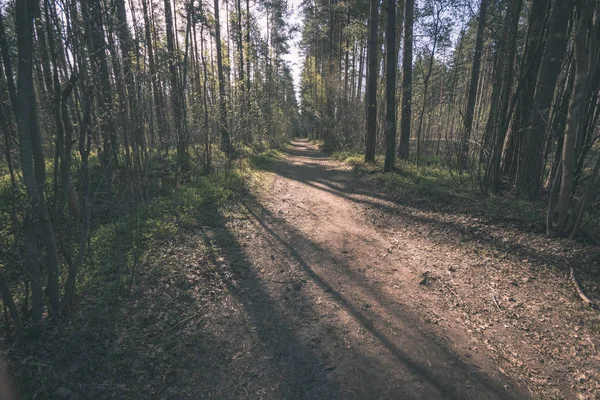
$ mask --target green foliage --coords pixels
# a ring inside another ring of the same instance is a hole
[[[262,170],[268,170],[272,168],[277,162],[285,157],[285,154],[281,150],[277,149],[270,149],[250,157],[249,160],[252,166],[257,169]]]
[[[105,293],[104,298],[115,298],[115,292],[119,293],[122,286],[131,279],[135,279],[135,271],[145,251],[179,236],[188,229],[205,225],[212,225],[217,214],[216,210],[245,189],[245,176],[240,170],[234,169],[199,177],[189,184],[181,185],[168,194],[140,206],[118,219],[104,223],[93,231],[90,238],[91,250],[80,274],[78,293]],[[114,285],[105,285],[110,281]]]
[[[418,168],[413,162],[399,161],[395,172],[387,173],[382,173],[384,156],[378,155],[374,164],[365,163],[363,154],[356,151],[341,151],[332,153],[333,158],[353,166],[355,171],[369,180],[387,197],[401,204],[419,207],[426,205],[431,209],[441,212],[448,212],[475,215],[493,220],[499,220],[526,226],[533,224],[540,227],[544,216],[544,205],[540,203],[531,203],[508,195],[504,196],[500,195],[485,196],[481,194],[475,178],[466,173],[460,176],[449,169],[445,160],[439,157],[423,157]]]
[[[371,169],[375,166],[382,167],[384,159],[382,155],[377,155],[374,164],[368,164],[364,162],[364,153],[360,152],[356,150],[344,150],[342,151],[337,151],[332,153],[332,158],[336,160],[344,162],[356,168],[361,168],[366,170]]]

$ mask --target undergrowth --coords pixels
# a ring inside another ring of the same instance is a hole
[[[187,299],[170,299],[169,282],[185,286],[188,281],[182,281],[181,271],[190,266],[183,260],[178,260],[173,248],[186,242],[193,233],[220,228],[225,209],[231,208],[250,186],[264,184],[266,179],[265,173],[256,170],[254,165],[267,163],[283,154],[278,150],[269,150],[237,161],[227,168],[222,166],[206,176],[193,176],[190,182],[173,187],[152,200],[131,205],[120,205],[121,211],[112,214],[113,218],[95,226],[90,233],[88,254],[78,276],[76,301],[64,316],[46,318],[43,335],[35,341],[11,341],[5,351],[10,363],[14,386],[19,388],[24,398],[69,398],[73,388],[80,384],[97,381],[98,377],[112,377],[115,373],[128,371],[142,357],[131,352],[148,350],[142,347],[147,335],[135,331],[123,332],[124,327],[139,329],[140,323],[127,321],[132,317],[145,319],[141,309],[132,309],[130,303],[151,294],[151,302],[144,301],[144,308],[173,308],[171,319],[184,311],[192,295],[184,290]],[[97,398],[106,387],[90,384],[90,398]],[[156,315],[160,324],[170,324],[169,319]],[[115,384],[113,393],[128,393]],[[202,267],[210,270],[217,267],[206,262]],[[163,329],[150,323],[148,329]],[[155,311],[147,311],[150,316]]]
[[[533,203],[521,200],[511,195],[482,195],[476,175],[466,172],[460,174],[456,172],[456,166],[450,166],[440,157],[421,157],[418,168],[414,162],[398,161],[394,172],[383,174],[384,155],[377,155],[374,163],[365,163],[363,154],[356,151],[342,151],[332,153],[332,158],[351,165],[358,174],[362,174],[376,185],[378,190],[392,201],[405,205],[421,208],[425,206],[434,211],[462,214],[492,220],[499,220],[532,229],[543,231],[546,204],[540,203]]]

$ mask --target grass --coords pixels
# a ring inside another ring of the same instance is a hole
[[[270,149],[263,152],[250,156],[248,160],[253,168],[259,170],[263,170],[268,169],[276,164],[277,162],[282,160],[285,156],[284,152],[280,149]]]
[[[47,318],[43,336],[38,340],[11,347],[5,357],[10,361],[15,384],[24,398],[68,398],[71,388],[89,382],[90,398],[102,397],[102,392],[110,387],[94,384],[105,379],[120,381],[119,375],[131,375],[132,367],[151,369],[161,360],[147,344],[149,334],[138,329],[160,332],[168,330],[189,311],[195,294],[188,290],[189,283],[183,274],[190,269],[190,263],[197,263],[202,272],[216,270],[217,266],[205,261],[181,259],[175,249],[187,242],[190,246],[190,236],[220,226],[224,208],[228,210],[253,182],[265,181],[253,168],[253,162],[268,162],[270,158],[282,156],[276,151],[269,151],[235,163],[231,169],[221,168],[207,176],[194,176],[190,183],[177,185],[152,200],[131,207],[124,205],[118,213],[111,213],[111,219],[96,225],[90,234],[90,249],[78,277],[76,302],[70,310],[68,318]],[[199,244],[188,251],[205,260],[204,247]],[[114,384],[114,390],[123,398],[131,397]],[[148,365],[138,365],[156,357],[156,361]],[[208,292],[213,289],[207,287],[201,290]]]
[[[92,250],[80,279],[79,293],[86,293],[91,287],[104,288],[109,291],[121,287],[129,281],[145,251],[166,241],[177,237],[197,225],[211,225],[216,215],[214,211],[245,191],[246,180],[250,177],[248,170],[244,171],[237,168],[229,171],[225,170],[196,178],[190,183],[178,186],[170,193],[126,212],[117,220],[102,225],[93,232],[90,239]],[[116,281],[113,286],[104,284],[112,275]],[[113,297],[110,293],[106,294]]]
[[[365,163],[363,154],[357,151],[341,151],[332,153],[332,158],[353,166],[355,171],[374,184],[377,190],[390,200],[406,205],[437,211],[482,217],[494,221],[505,221],[525,227],[535,226],[536,230],[543,230],[546,207],[545,203],[532,203],[519,199],[512,195],[483,195],[478,186],[476,177],[468,173],[458,174],[456,166],[452,166],[452,172],[444,159],[437,157],[421,157],[419,168],[414,162],[397,161],[396,171],[389,173],[380,173],[383,169],[384,155],[377,155],[374,163]]]
[[[167,159],[159,166],[153,158],[149,162],[149,168],[161,174],[157,181],[158,187],[150,186],[152,193],[144,202],[134,201],[126,195],[119,194],[119,188],[115,192],[118,197],[107,199],[101,188],[92,198],[92,219],[87,254],[78,277],[76,293],[86,295],[91,291],[101,293],[101,297],[116,301],[124,288],[130,286],[135,277],[134,273],[145,251],[168,238],[175,237],[194,223],[209,223],[216,213],[212,211],[243,192],[252,175],[247,158],[228,167],[225,163],[215,164],[215,172],[205,176],[199,176],[200,166],[192,172],[192,178],[189,183],[179,184],[169,175],[173,162]],[[15,250],[15,233],[13,229],[10,179],[6,169],[0,177],[0,246],[3,250],[0,254],[0,265],[12,283],[12,293],[18,305],[24,302],[23,272],[17,266],[23,244],[21,234]],[[62,243],[61,258],[65,250],[72,255],[76,252],[77,239],[68,225],[74,222],[65,218],[65,224],[55,228]],[[21,226],[26,211],[27,197],[24,185],[17,175],[16,208],[18,225]],[[101,168],[97,157],[92,157],[90,161],[93,191],[101,186]],[[47,198],[52,200],[52,183],[51,164],[47,165]],[[61,259],[61,285],[66,281],[66,261]],[[73,184],[77,188],[79,176],[77,166],[73,165]],[[265,156],[277,156],[277,151],[268,151]],[[175,151],[169,155],[174,158]]]

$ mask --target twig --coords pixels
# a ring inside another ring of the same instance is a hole
[[[267,279],[269,281],[274,283],[285,284],[291,283],[295,283],[298,281],[294,280],[286,281],[281,281],[277,280]]]
[[[464,304],[464,303],[458,294],[456,294],[456,292],[450,287],[448,287],[449,291],[455,296],[457,297],[457,298],[460,302],[460,303]]]
[[[586,295],[583,291],[577,278],[575,274],[575,271],[573,267],[570,267],[570,275],[571,279],[580,298],[581,298],[583,302],[592,307],[596,307],[596,304],[588,297]]]
[[[280,378],[284,380],[289,384],[291,384],[291,382],[285,377],[273,371],[273,374]]]
[[[93,383],[84,383],[72,382],[64,379],[58,376],[56,376],[57,379],[66,384],[69,385],[81,387],[109,387],[116,388],[120,389],[124,391],[131,392],[132,390],[124,386],[126,385],[120,384],[115,384]]]
[[[490,293],[491,296],[495,304],[500,312],[502,312],[502,311],[499,306],[498,302],[495,296],[493,295],[495,294]]]
[[[190,316],[179,321],[169,328],[163,331],[152,337],[149,338],[151,339],[155,339],[163,335],[172,331],[180,325],[184,323],[197,316],[198,315],[197,313],[195,314]]]

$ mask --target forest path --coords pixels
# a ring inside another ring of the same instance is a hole
[[[391,206],[379,198],[353,194],[345,184],[352,174],[348,167],[332,160],[304,140],[295,140],[287,150],[287,157],[269,168],[275,176],[270,188],[246,204],[248,220],[233,230],[242,250],[240,256],[248,268],[240,279],[241,301],[259,329],[258,336],[270,355],[258,362],[274,373],[270,391],[246,393],[254,397],[284,398],[429,399],[447,398],[462,399],[528,398],[526,394],[510,383],[485,354],[471,351],[465,325],[450,316],[444,316],[445,327],[431,323],[432,316],[421,303],[428,298],[420,293],[425,289],[424,278],[414,264],[411,253],[418,244],[408,241],[399,243],[391,231],[373,227],[364,217],[364,206]]]

